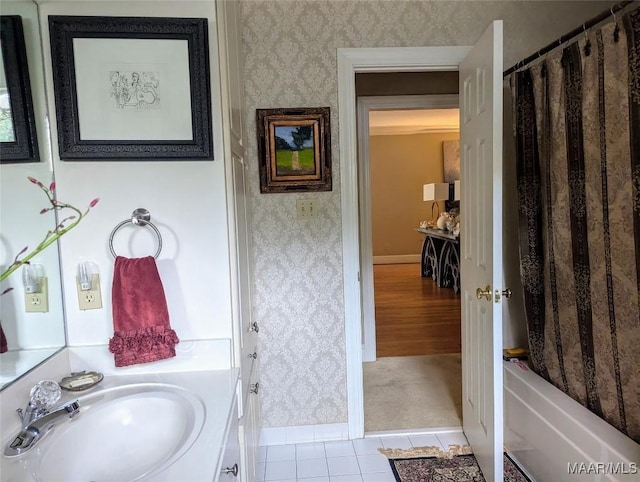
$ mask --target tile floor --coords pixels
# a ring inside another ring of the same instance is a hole
[[[372,437],[350,441],[340,441],[260,447],[257,466],[257,480],[267,482],[396,482],[387,458],[378,452],[378,448],[408,448],[422,446],[435,446],[445,449],[451,444],[463,445],[468,443],[464,435],[460,432],[423,435]]]

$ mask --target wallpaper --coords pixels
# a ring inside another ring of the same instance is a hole
[[[248,142],[247,154],[252,216],[254,273],[253,300],[254,319],[260,326],[259,338],[262,427],[273,427],[347,422],[347,403],[341,232],[340,167],[338,136],[337,72],[336,48],[415,46],[470,45],[480,36],[492,19],[504,19],[506,68],[607,8],[613,2],[530,2],[358,0],[333,1],[313,0],[242,0],[243,43]],[[324,193],[290,194],[260,194],[255,127],[255,108],[265,108],[330,106],[333,191]],[[297,198],[315,198],[318,205],[316,219],[300,221],[295,218]]]

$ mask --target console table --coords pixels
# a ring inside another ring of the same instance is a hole
[[[452,287],[457,295],[460,289],[460,274],[459,267],[460,247],[459,238],[444,230],[429,228],[415,228],[415,230],[425,236],[422,249],[421,260],[421,276],[426,277],[430,276],[436,283],[438,287]]]

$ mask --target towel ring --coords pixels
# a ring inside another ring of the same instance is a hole
[[[129,223],[142,226],[150,226],[155,232],[158,238],[158,247],[156,253],[152,256],[157,259],[162,249],[162,238],[158,229],[154,224],[150,222],[151,217],[149,211],[143,208],[139,208],[134,210],[130,219],[127,219],[119,223],[112,231],[109,238],[109,247],[111,252],[114,257],[118,257],[113,247],[113,239],[115,234],[120,228]]]

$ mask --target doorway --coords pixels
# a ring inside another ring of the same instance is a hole
[[[339,119],[341,171],[341,190],[345,335],[349,438],[364,437],[364,420],[362,378],[362,333],[357,184],[357,140],[355,118],[355,71],[460,71],[461,113],[460,139],[462,186],[462,208],[466,214],[462,220],[461,231],[471,233],[463,238],[460,287],[462,301],[463,427],[481,468],[488,478],[501,482],[503,461],[501,456],[503,436],[502,364],[498,362],[502,353],[502,311],[498,305],[502,302],[502,211],[494,208],[503,205],[502,190],[502,66],[503,24],[500,19],[492,22],[473,47],[424,47],[402,48],[337,49]]]
[[[418,133],[423,131],[431,124],[430,130],[450,138],[452,132],[458,132],[459,126],[450,120],[450,110],[459,108],[458,94],[438,95],[368,96],[359,97],[357,103],[357,112],[358,116],[357,131],[358,156],[357,165],[358,178],[355,188],[358,192],[359,220],[359,252],[362,288],[363,350],[364,361],[376,361],[376,336],[373,281],[374,246],[372,206],[376,203],[372,196],[370,124],[371,113],[385,112],[385,122],[390,128],[385,132],[399,132],[393,125],[399,123],[404,111],[425,112],[416,117],[413,127],[405,126],[404,132]],[[434,178],[429,178],[429,166],[412,172],[418,179],[412,180],[397,178],[401,182],[413,182],[411,188],[416,194],[406,196],[401,200],[401,204],[407,204],[407,209],[414,212],[413,216],[424,219],[420,216],[427,212],[419,196],[424,182],[442,182],[444,172],[435,174]],[[411,215],[401,224],[394,225],[393,229],[406,231],[404,238],[419,234],[413,231],[417,224],[411,224]],[[411,261],[419,263],[421,259],[414,257],[395,257],[391,261]],[[387,179],[395,174],[391,171],[380,174]],[[442,113],[442,116],[433,116],[430,111]],[[397,112],[397,116],[389,116],[389,112]],[[400,164],[402,170],[402,161],[398,160],[393,164]],[[377,132],[384,132],[379,125]],[[432,168],[437,165],[439,161],[434,161]],[[384,216],[387,221],[394,217]],[[415,148],[428,147],[424,144]],[[438,149],[439,144],[430,147]],[[381,183],[373,183],[380,187]],[[411,153],[405,152],[405,157]],[[410,164],[404,164],[409,169]],[[435,155],[440,155],[436,150]]]
[[[345,319],[345,337],[346,343],[349,434],[350,438],[362,438],[364,434],[363,355],[362,344],[363,336],[360,276],[361,263],[359,234],[357,140],[355,107],[356,103],[354,73],[362,71],[391,72],[440,71],[457,71],[459,64],[469,51],[470,47],[420,47],[418,48],[395,48],[361,49],[338,49],[338,100],[340,106],[354,106],[354,108],[341,108],[339,112],[340,136],[340,152],[342,176],[341,188],[343,243]]]
[[[443,141],[458,140],[458,94],[443,95],[371,96],[358,97],[358,129],[359,177],[364,333],[364,408],[366,433],[409,431],[422,433],[435,430],[461,430],[460,297],[450,288],[438,287],[433,278],[421,276],[420,253],[422,246],[421,235],[414,230],[422,219],[428,219],[431,205],[422,200],[423,183],[444,181]],[[421,88],[431,91],[440,78],[426,74]],[[452,83],[457,91],[457,71]],[[402,74],[394,74],[396,81],[402,81]]]

